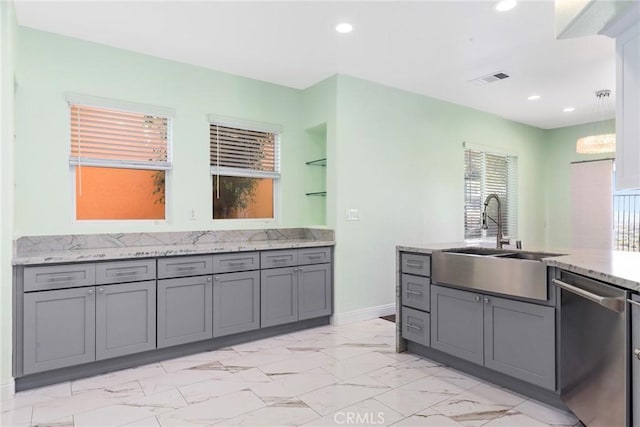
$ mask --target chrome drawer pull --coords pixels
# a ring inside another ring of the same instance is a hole
[[[416,291],[408,290],[405,292],[410,295],[417,295],[421,296],[424,294],[421,292]]]
[[[135,270],[121,270],[112,274],[114,275],[112,276],[119,276],[134,275],[139,273]]]
[[[407,326],[407,328],[413,329],[417,330],[422,331],[422,327],[421,327],[414,325],[408,323]]]
[[[322,255],[308,255],[307,258],[312,259],[320,259],[325,257]]]
[[[59,276],[55,277],[55,276],[47,279],[46,281],[52,282],[65,281],[72,280],[75,278],[72,276]]]
[[[606,308],[619,313],[624,311],[624,299],[601,296],[585,290],[573,285],[564,282],[554,278],[551,282],[562,289],[601,305]]]
[[[421,268],[422,268],[422,262],[416,261],[407,261],[406,264],[408,267]]]
[[[245,264],[244,260],[239,262],[228,262],[228,265],[231,266],[241,266]]]
[[[178,271],[186,271],[193,270],[197,268],[196,266],[190,266],[186,267],[175,267],[175,270]]]
[[[636,358],[640,360],[640,349],[634,349],[633,353]]]

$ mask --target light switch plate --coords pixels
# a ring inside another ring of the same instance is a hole
[[[360,219],[359,210],[357,209],[347,209],[346,212],[346,220],[349,221],[359,221]]]

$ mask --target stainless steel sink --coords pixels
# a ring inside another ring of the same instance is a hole
[[[491,292],[525,298],[544,300],[548,300],[547,266],[539,260],[560,254],[537,252],[518,252],[511,250],[502,250],[490,248],[468,247],[466,248],[457,248],[441,251],[434,251],[432,255],[432,277],[435,282],[468,288],[472,290]]]

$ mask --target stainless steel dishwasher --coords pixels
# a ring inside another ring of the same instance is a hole
[[[562,400],[586,426],[619,427],[630,426],[630,414],[629,391],[630,387],[629,350],[629,311],[627,302],[629,292],[580,275],[561,270],[559,276],[551,281],[561,289],[560,330],[560,392]]]

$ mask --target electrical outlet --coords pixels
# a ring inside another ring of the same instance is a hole
[[[346,220],[349,221],[359,221],[360,219],[359,210],[357,209],[347,209],[346,212]]]

